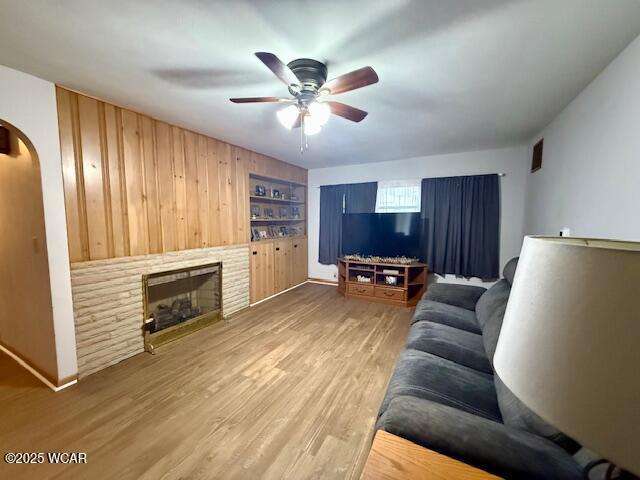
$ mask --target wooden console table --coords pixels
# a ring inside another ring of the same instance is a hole
[[[407,440],[384,431],[378,431],[376,435],[360,480],[499,480],[501,478],[413,443]]]
[[[426,290],[427,286],[427,265],[422,263],[402,264],[371,263],[350,261],[341,258],[338,261],[338,291],[346,296],[370,301],[409,307],[416,305]],[[358,276],[368,278],[368,282],[359,281]],[[390,283],[389,278],[394,279]]]

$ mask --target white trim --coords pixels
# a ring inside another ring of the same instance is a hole
[[[0,351],[2,351],[12,358],[20,365],[32,374],[48,387],[55,392],[59,391],[77,383],[77,379],[76,379],[61,386],[56,386],[53,384],[36,370],[21,358],[19,357],[2,345],[0,345]]]
[[[326,285],[336,287],[338,286],[338,282],[325,281],[317,280],[308,280],[308,283],[318,284],[322,285]]]
[[[310,282],[311,281],[307,280],[306,281],[275,294],[259,301],[254,303],[250,304],[250,307],[252,307],[266,301],[274,298],[282,294],[292,290]]]

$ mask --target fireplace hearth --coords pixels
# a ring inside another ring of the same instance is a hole
[[[214,323],[222,318],[221,291],[221,263],[216,263],[201,266],[143,275],[144,323],[144,340],[145,350],[153,353],[157,347]]]

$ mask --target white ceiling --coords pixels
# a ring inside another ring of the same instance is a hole
[[[449,152],[484,149],[523,143],[554,118],[640,31],[640,0],[361,0],[271,1],[143,0],[0,0],[0,63],[77,90],[232,143],[308,167],[363,163]],[[288,132],[277,123],[274,104],[233,105],[228,97],[284,95],[287,89],[252,54],[256,51],[272,51],[285,62],[302,56],[328,61],[330,78],[369,64],[381,77],[378,84],[334,97],[370,113],[360,125],[333,116],[320,134],[310,138],[310,150],[300,157],[298,131]]]

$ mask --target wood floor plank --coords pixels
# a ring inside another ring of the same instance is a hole
[[[412,310],[344,298],[331,286],[307,284],[159,349],[157,355],[141,354],[82,380],[79,384],[56,394],[41,386],[8,357],[0,355],[0,444],[4,451],[87,451],[87,465],[0,465],[0,478],[25,479],[65,479],[70,478],[117,479],[331,479],[358,478],[369,450],[376,414],[396,359],[405,341]]]

